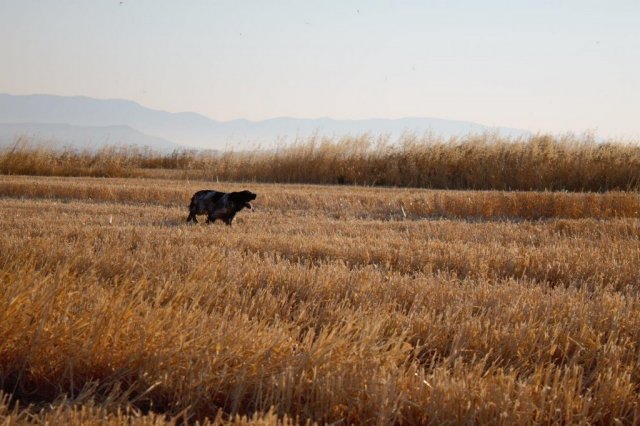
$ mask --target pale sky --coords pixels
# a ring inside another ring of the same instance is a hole
[[[640,138],[640,1],[591,0],[483,1],[368,1],[56,0],[0,0],[0,92],[14,94],[51,94],[130,99],[149,107],[173,112],[194,111],[219,120],[242,118],[255,120],[283,116],[306,118],[329,117],[339,119],[426,117],[467,120],[489,125],[515,127],[534,131],[573,132],[593,131],[604,137]]]

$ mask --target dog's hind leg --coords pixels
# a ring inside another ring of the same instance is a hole
[[[187,223],[193,222],[194,223],[198,223],[195,213],[191,212],[190,212],[188,217],[187,219]]]

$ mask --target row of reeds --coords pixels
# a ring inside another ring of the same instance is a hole
[[[117,177],[144,176],[217,180],[291,183],[348,184],[375,186],[417,187],[438,189],[576,191],[638,190],[640,186],[640,145],[629,143],[598,142],[588,137],[535,135],[525,139],[507,139],[488,134],[447,140],[406,135],[395,144],[386,139],[365,135],[340,139],[312,137],[277,149],[247,152],[205,153],[185,150],[166,154],[132,148],[107,148],[94,152],[59,151],[30,148],[23,143],[0,152],[0,173],[55,176],[102,176]]]

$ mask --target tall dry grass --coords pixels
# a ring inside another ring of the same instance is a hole
[[[458,192],[293,185],[257,185],[256,213],[242,212],[233,228],[185,224],[187,200],[202,182],[119,179],[5,177],[0,179],[0,376],[0,421],[160,424],[170,420],[259,424],[318,422],[355,424],[530,423],[637,423],[640,419],[640,220],[637,214],[606,216],[601,212],[619,203],[607,194]],[[525,221],[509,205],[551,195],[559,209],[549,209],[547,220]],[[408,209],[407,197],[412,200],[449,199],[457,215],[432,217],[427,203]],[[637,193],[616,194],[637,207]],[[502,212],[496,216],[475,214],[477,208]],[[242,188],[237,184],[219,184],[220,189]],[[602,205],[602,210],[581,207],[585,205]],[[404,215],[396,202],[405,201]]]
[[[208,154],[187,151],[161,155],[147,150],[127,149],[105,149],[97,153],[33,150],[23,146],[0,153],[0,174],[131,177],[136,176],[233,181],[332,184],[352,184],[368,186],[418,187],[435,189],[573,191],[636,190],[640,188],[640,144],[598,143],[589,138],[536,136],[525,139],[510,140],[491,135],[473,136],[445,141],[426,136],[422,138],[407,135],[394,145],[385,139],[363,136],[338,139],[313,137],[273,151],[235,152]]]

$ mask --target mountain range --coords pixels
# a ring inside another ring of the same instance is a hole
[[[447,137],[489,132],[511,137],[526,136],[528,132],[514,128],[491,127],[471,122],[428,118],[341,120],[328,118],[306,119],[284,117],[257,121],[244,120],[218,121],[193,112],[174,113],[147,108],[133,101],[113,99],[97,99],[83,96],[21,95],[0,94],[0,146],[12,145],[19,137],[24,137],[32,143],[83,149],[92,149],[104,146],[138,146],[164,152],[180,149],[234,150],[260,148],[271,149],[282,143],[292,142],[297,137],[305,138],[314,135],[339,137],[366,133],[374,135],[388,135],[393,141],[407,131],[419,135],[428,132],[436,136]]]

